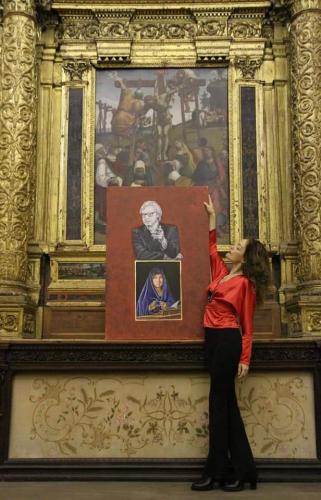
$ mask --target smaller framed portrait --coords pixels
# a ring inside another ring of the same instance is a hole
[[[135,261],[136,295],[135,301],[136,311],[135,321],[152,321],[175,320],[182,320],[182,304],[181,281],[181,261],[167,261],[161,260],[159,261]]]

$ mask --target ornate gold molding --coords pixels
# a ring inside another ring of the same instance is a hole
[[[316,310],[308,313],[307,317],[308,323],[308,331],[311,332],[317,332],[321,333],[321,312],[320,310]]]
[[[221,37],[227,34],[227,25],[226,20],[222,20],[219,18],[216,19],[213,19],[209,21],[200,20],[199,23],[198,35],[200,36]]]
[[[19,312],[10,312],[0,311],[0,335],[3,336],[16,336],[19,332],[20,320],[21,320]]]
[[[2,80],[2,106],[0,112],[0,123],[1,127],[0,136],[0,237],[0,280],[18,281],[24,283],[26,279],[27,269],[27,240],[32,236],[33,226],[34,181],[35,142],[36,126],[35,121],[36,103],[35,47],[36,43],[35,20],[30,16],[35,14],[33,0],[23,2],[4,2],[5,12],[3,27],[3,40],[1,68]],[[12,9],[25,9],[21,12],[16,11],[13,15]],[[20,15],[28,12],[28,16]],[[11,14],[6,16],[10,10]]]
[[[71,60],[65,60],[63,63],[63,68],[65,72],[69,75],[70,80],[82,80],[83,78],[83,74],[90,68],[90,64],[88,61],[84,61],[73,59]]]
[[[321,0],[286,0],[285,2],[288,6],[289,9],[292,16],[293,17],[297,16],[300,13],[307,11],[314,11],[321,10]]]
[[[298,268],[298,277],[301,282],[316,280],[320,280],[321,272],[321,193],[320,189],[321,179],[321,130],[320,126],[321,106],[321,91],[320,87],[321,75],[320,57],[321,45],[321,9],[319,12],[310,11],[302,13],[293,20],[291,28],[291,66],[293,129],[293,155],[294,163],[293,167],[294,187],[294,228],[296,237],[299,243],[300,258]]]
[[[241,206],[242,202],[239,161],[239,144],[234,145],[233,138],[240,135],[239,102],[239,87],[241,78],[255,80],[250,82],[256,89],[258,139],[264,138],[263,112],[265,104],[262,88],[265,74],[273,78],[274,60],[262,66],[259,82],[256,72],[263,58],[267,35],[273,40],[274,33],[271,25],[262,32],[263,25],[268,6],[264,1],[250,4],[212,3],[198,8],[194,1],[184,10],[183,3],[175,2],[171,5],[160,2],[158,7],[149,2],[139,8],[133,1],[131,6],[120,2],[112,8],[111,3],[83,2],[54,2],[54,11],[59,17],[59,25],[56,31],[57,52],[52,49],[52,63],[55,82],[52,87],[50,81],[45,81],[42,87],[44,98],[44,108],[54,109],[64,123],[66,114],[65,87],[60,83],[65,81],[64,72],[69,73],[68,80],[76,79],[79,86],[83,73],[75,62],[84,61],[84,56],[97,68],[116,66],[120,68],[159,67],[163,66],[184,67],[227,65],[227,61],[238,61],[235,65],[231,63],[228,70],[229,86],[229,123],[231,210],[231,238],[238,238],[237,231],[241,231]],[[104,245],[95,245],[93,235],[93,192],[95,167],[94,160],[95,104],[95,71],[93,67],[85,76],[84,106],[85,116],[83,123],[85,135],[84,176],[84,190],[82,199],[85,205],[82,215],[86,243],[91,250],[97,250],[102,256],[105,251]],[[59,208],[64,207],[65,197],[63,190],[57,194],[56,190],[52,190],[50,201],[57,209],[50,222],[52,252],[55,259],[54,243],[64,239],[63,229],[65,212]],[[61,144],[61,131],[55,125],[47,153],[56,160],[47,167],[50,172],[55,168],[54,178],[65,182],[64,157],[65,148]],[[49,287],[66,289],[69,284],[57,279],[58,270],[52,265],[53,279]],[[263,173],[267,168],[260,158],[259,175],[263,189],[269,179]],[[47,42],[49,29],[43,32],[44,48]],[[274,89],[271,90],[271,102],[274,97]],[[262,195],[260,202],[263,207],[265,202]],[[278,61],[278,65],[283,67],[284,61]],[[285,47],[281,39],[278,45]],[[43,69],[47,63],[43,58]],[[79,282],[72,286],[79,288]],[[268,148],[275,146],[268,143]]]
[[[192,9],[173,9],[145,11],[130,9],[118,10],[90,11],[84,10],[76,12],[71,11],[61,12],[62,24],[59,34],[59,41],[77,40],[92,41],[99,39],[164,40],[193,40],[199,37],[230,37],[234,39],[257,38],[262,36],[262,24],[265,12],[253,13],[239,11],[235,14],[227,9],[217,8],[206,12]]]
[[[248,57],[237,57],[234,59],[234,63],[235,67],[239,69],[244,79],[254,79],[256,71],[259,69],[263,61],[263,58],[253,58],[246,56]]]
[[[9,13],[22,13],[27,14],[33,17],[34,17],[35,13],[35,0],[4,0],[3,2],[4,12],[4,16],[5,16]]]
[[[247,21],[238,19],[237,21],[233,21],[229,24],[228,29],[228,34],[233,38],[245,39],[248,38],[256,38],[261,37],[262,31],[261,20],[255,20]]]
[[[36,106],[36,7],[43,3],[32,0],[5,0],[3,4],[3,24],[1,62],[1,89],[2,105],[0,111],[0,279],[1,295],[6,297],[1,301],[0,316],[0,335],[6,337],[22,337],[25,324],[28,336],[34,336],[35,328],[34,315],[29,312],[25,313],[26,303],[25,297],[28,287],[29,271],[27,249],[28,240],[33,237],[33,218],[35,182]]]

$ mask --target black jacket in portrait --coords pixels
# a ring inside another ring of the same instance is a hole
[[[177,225],[164,224],[160,224],[164,232],[164,235],[167,241],[167,245],[166,249],[163,249],[160,242],[152,238],[150,231],[143,225],[132,230],[132,238],[134,253],[137,260],[161,260],[167,257],[173,259],[180,253],[180,248],[178,230]]]

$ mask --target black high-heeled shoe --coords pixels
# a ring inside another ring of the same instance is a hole
[[[214,489],[216,485],[215,486],[216,481],[213,477],[209,476],[203,476],[201,479],[195,482],[191,485],[191,490],[196,491],[206,491]]]
[[[250,489],[254,490],[257,489],[257,482],[256,480],[252,481],[236,480],[232,482],[225,482],[221,487],[222,491],[233,492],[240,491],[244,490],[245,486],[246,482],[247,484],[248,482]]]

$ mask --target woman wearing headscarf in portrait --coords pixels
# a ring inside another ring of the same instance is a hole
[[[147,278],[137,301],[136,312],[137,316],[151,315],[167,310],[170,306],[174,304],[175,300],[172,295],[168,285],[166,277],[163,270],[155,267],[150,272]]]

